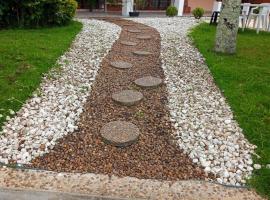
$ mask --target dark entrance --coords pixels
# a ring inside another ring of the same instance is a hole
[[[164,10],[171,4],[171,0],[134,0],[135,3],[136,1],[136,9],[139,10]],[[88,0],[77,0],[78,4],[80,9],[85,9],[89,8]],[[104,9],[105,0],[95,0],[95,4],[94,9]],[[108,0],[109,3],[110,0]],[[118,0],[120,1],[122,0]]]
[[[89,4],[88,2],[90,1],[86,0],[77,0],[78,4],[78,8],[81,9],[85,9],[89,8]],[[104,4],[105,0],[92,0],[95,1],[95,4],[93,9],[104,9]]]
[[[164,10],[171,4],[171,0],[135,0],[137,9],[140,10]]]

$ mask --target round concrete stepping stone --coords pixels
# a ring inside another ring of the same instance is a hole
[[[112,62],[110,63],[112,67],[119,69],[128,69],[132,67],[132,64],[128,63],[129,62],[119,61],[115,61],[117,62]]]
[[[136,80],[133,82],[138,86],[144,88],[152,88],[157,87],[162,83],[162,79],[150,76],[145,76],[147,77],[143,77]]]
[[[143,94],[140,92],[132,90],[122,90],[124,91],[117,92],[112,94],[112,96],[113,100],[122,105],[129,106],[130,106],[134,105],[140,102],[143,98]]]
[[[134,46],[138,44],[137,43],[128,41],[121,41],[120,43],[124,45],[130,46]]]
[[[147,56],[153,54],[151,52],[143,51],[134,51],[133,54],[140,56]]]
[[[126,31],[133,33],[141,33],[143,31],[136,29],[129,29]]]
[[[102,127],[100,132],[103,139],[105,143],[110,144],[117,147],[124,147],[129,146],[136,142],[137,141],[140,134],[140,132],[137,126],[129,122],[121,121],[113,121],[106,124]]]
[[[148,40],[152,38],[150,35],[140,35],[136,37],[137,39]]]

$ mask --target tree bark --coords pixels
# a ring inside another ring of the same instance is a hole
[[[236,45],[237,35],[239,24],[239,18],[241,6],[241,0],[223,0],[223,3],[220,16],[219,22],[217,28],[216,38],[215,51],[218,52],[230,54],[234,54],[236,51]]]

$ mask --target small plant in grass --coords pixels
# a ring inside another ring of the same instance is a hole
[[[178,11],[176,7],[174,6],[169,6],[166,10],[166,15],[170,17],[173,17],[177,15]]]
[[[144,118],[144,114],[145,115],[143,111],[142,110],[138,110],[135,114],[135,117],[139,119],[140,119]]]
[[[33,96],[36,97],[41,97],[42,95],[41,91],[38,87],[34,93],[33,91]]]
[[[203,16],[205,11],[204,10],[203,8],[197,7],[199,8],[195,8],[192,12],[193,16],[197,19],[199,19]]]
[[[128,89],[133,90],[139,90],[140,88],[134,84],[132,86],[131,84],[128,88]]]
[[[80,92],[84,93],[88,91],[88,87],[87,86],[83,86],[81,87],[80,88]]]

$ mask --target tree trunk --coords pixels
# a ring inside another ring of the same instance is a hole
[[[216,40],[215,51],[218,52],[232,54],[236,52],[236,43],[237,35],[239,24],[239,18],[241,6],[241,0],[223,0],[223,3],[219,21],[217,28]]]

